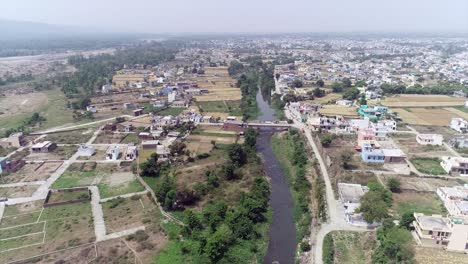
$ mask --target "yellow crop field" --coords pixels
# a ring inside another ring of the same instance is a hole
[[[450,122],[451,118],[458,117],[462,117],[460,115],[446,109],[440,108],[393,108],[392,110],[396,113],[402,118],[404,122],[413,125],[423,125],[444,126],[448,126]]]
[[[205,69],[205,74],[190,80],[198,82],[200,89],[205,89],[209,91],[208,95],[199,96],[195,96],[196,100],[200,102],[209,101],[236,100],[240,100],[242,96],[239,88],[235,87],[237,81],[229,76],[227,69],[227,67],[209,67]]]
[[[413,95],[404,95],[399,95],[388,97],[381,101],[381,104],[388,107],[442,107],[459,106],[463,106],[467,98],[460,98],[452,97],[444,95]]]
[[[326,116],[335,116],[337,115],[342,116],[348,118],[355,118],[359,117],[359,115],[356,108],[352,107],[347,107],[339,105],[323,105],[323,107],[318,111],[322,114]]]

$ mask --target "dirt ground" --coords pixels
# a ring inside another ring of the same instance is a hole
[[[104,215],[104,219],[106,224],[106,228],[108,233],[112,233],[132,228],[138,227],[144,225],[144,219],[148,217],[147,214],[156,209],[156,208],[146,195],[141,195],[138,199],[134,198],[125,198],[123,201],[113,208],[109,207],[116,202],[112,200],[102,204]]]
[[[323,105],[321,109],[318,109],[320,113],[326,116],[338,116],[336,115],[342,116],[348,118],[355,118],[359,117],[359,115],[357,109],[353,107],[349,107],[338,105]]]
[[[122,140],[126,135],[126,134],[107,132],[104,131],[100,132],[93,143],[96,144],[116,144],[121,142]]]
[[[422,157],[437,157],[449,155],[453,155],[443,146],[422,145],[416,142],[416,135],[409,135],[407,134],[403,135],[399,135],[397,134],[392,136],[392,139],[410,159],[415,156]]]
[[[415,247],[415,259],[417,263],[426,264],[451,264],[455,263],[460,264],[468,264],[468,257],[464,254],[449,252],[442,249],[431,248],[419,247]]]
[[[5,183],[29,182],[36,181],[42,181],[48,179],[52,173],[58,169],[61,166],[62,162],[45,162],[38,164],[25,164],[23,168],[18,171],[18,172],[6,175],[7,176],[2,176],[0,182]]]
[[[32,196],[33,193],[37,190],[39,186],[22,186],[20,187],[16,187],[0,188],[0,197],[15,198]]]
[[[422,191],[435,192],[438,187],[450,187],[460,185],[460,183],[455,180],[448,180],[441,178],[425,178],[405,176],[399,176],[381,175],[380,177],[384,183],[390,178],[397,178],[401,183],[401,189],[403,190]]]
[[[37,109],[46,104],[47,104],[48,100],[46,93],[32,92],[34,93],[20,94],[16,94],[10,93],[6,94],[6,97],[0,97],[0,118],[5,118],[26,113],[33,113]]]
[[[51,152],[43,153],[36,153],[30,152],[30,154],[23,159],[28,160],[35,161],[48,160],[66,160],[70,158],[73,154],[75,154],[79,147],[75,146],[57,146],[57,148]]]

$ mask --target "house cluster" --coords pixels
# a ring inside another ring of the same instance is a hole
[[[439,187],[436,192],[443,203],[447,211],[447,216],[437,215],[426,215],[419,213],[414,213],[415,221],[413,222],[414,230],[414,237],[419,245],[427,247],[433,247],[446,249],[448,251],[463,253],[468,253],[468,186],[445,187]]]
[[[369,190],[367,186],[363,186],[359,184],[347,183],[338,183],[338,189],[340,202],[341,202],[344,208],[345,216],[346,221],[351,225],[368,227],[374,227],[378,225],[378,223],[374,223],[370,224],[365,221],[361,213],[357,212],[357,210],[360,206],[360,201],[363,195]]]

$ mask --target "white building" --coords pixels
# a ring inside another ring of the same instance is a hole
[[[347,107],[351,107],[353,105],[353,101],[349,100],[338,100],[337,102],[336,100],[336,105],[346,106]]]
[[[131,145],[130,144],[127,148],[125,159],[125,160],[129,160],[132,161],[136,159],[138,155],[137,146]]]
[[[95,113],[97,112],[97,109],[95,105],[90,105],[86,107],[86,110],[90,112]]]
[[[342,183],[338,183],[338,189],[340,200],[344,207],[346,220],[350,224],[360,226],[368,226],[368,223],[363,219],[361,214],[357,213],[356,210],[360,205],[360,200],[363,195],[368,191],[368,188],[359,184]]]
[[[456,186],[454,187],[441,187],[437,188],[436,192],[439,197],[442,201],[450,216],[468,216],[468,186]]]
[[[451,128],[459,132],[460,133],[466,133],[468,129],[468,122],[462,118],[452,118],[450,125],[450,129]]]
[[[111,84],[106,84],[102,86],[102,93],[107,93],[111,92],[113,88]]]
[[[120,156],[121,152],[119,147],[115,145],[112,145],[107,149],[106,154],[106,160],[118,160]]]
[[[464,177],[468,176],[468,158],[458,157],[444,156],[440,159],[442,160],[440,164],[445,171],[449,174],[454,175],[464,176]]]
[[[441,146],[443,143],[443,136],[439,134],[420,134],[416,135],[416,140],[419,144],[424,145],[436,145]]]
[[[94,155],[95,153],[96,152],[94,147],[83,143],[81,145],[80,143],[78,150],[78,154],[79,156],[90,157]]]
[[[175,101],[176,100],[177,92],[178,91],[171,91],[170,93],[169,91],[168,98],[168,103],[171,103]]]

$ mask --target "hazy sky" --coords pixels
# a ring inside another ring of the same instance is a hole
[[[156,33],[177,32],[324,32],[328,31],[343,32],[356,31],[389,32],[468,32],[468,0],[298,0],[229,0],[93,0],[3,0],[0,4],[0,18],[68,25],[75,25],[115,31],[132,31]]]

